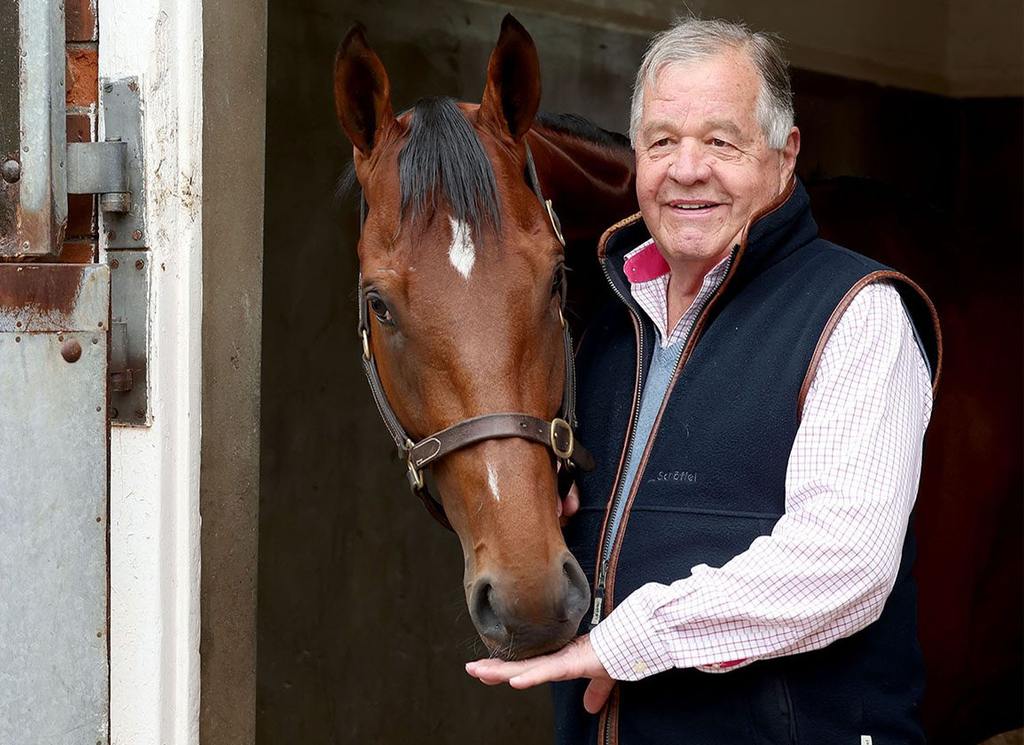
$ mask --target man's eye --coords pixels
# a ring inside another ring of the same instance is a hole
[[[371,310],[381,323],[388,325],[394,325],[394,319],[389,308],[379,295],[369,295],[368,302]]]
[[[728,142],[718,138],[712,138],[710,142],[712,146],[718,148],[724,147],[728,147],[732,146]]]
[[[651,148],[659,148],[669,146],[670,142],[669,138],[662,138],[655,141],[651,144]]]

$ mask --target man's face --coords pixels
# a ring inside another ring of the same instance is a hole
[[[694,63],[670,65],[662,69],[645,92],[641,122],[636,142],[637,194],[642,216],[663,255],[674,270],[689,265],[705,269],[726,255],[752,214],[765,206],[782,191],[792,175],[799,146],[799,133],[794,127],[783,150],[770,150],[755,115],[761,80],[745,52],[731,50]]]

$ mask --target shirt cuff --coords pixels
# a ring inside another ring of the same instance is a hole
[[[642,587],[632,594],[607,617],[591,630],[589,637],[592,646],[599,660],[611,677],[616,680],[635,681],[674,667],[671,655],[654,630],[653,606]]]
[[[667,646],[656,630],[657,622],[654,617],[660,585],[652,584],[639,588],[601,622],[590,631],[589,638],[596,655],[612,679],[624,681],[635,681],[676,667],[674,658]],[[744,667],[754,662],[756,657],[711,662],[695,666],[697,670],[708,673],[723,673]]]

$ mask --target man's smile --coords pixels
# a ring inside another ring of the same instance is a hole
[[[666,206],[677,212],[696,217],[713,213],[717,208],[725,206],[723,203],[712,200],[704,199],[680,199],[667,202]]]

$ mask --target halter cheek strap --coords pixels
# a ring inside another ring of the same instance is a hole
[[[561,465],[558,476],[559,491],[563,498],[571,486],[575,469],[589,470],[593,468],[592,456],[575,439],[574,431],[577,426],[575,411],[575,371],[572,339],[561,308],[559,314],[562,327],[565,359],[565,378],[559,415],[549,421],[524,413],[498,413],[482,415],[465,420],[415,442],[410,438],[388,401],[372,355],[367,303],[360,276],[357,290],[359,306],[358,331],[362,345],[362,364],[377,408],[392,438],[407,464],[407,477],[411,489],[422,501],[432,516],[447,528],[451,527],[441,503],[431,495],[425,482],[423,470],[450,453],[479,442],[492,439],[521,438],[541,444],[549,448]],[[555,235],[564,247],[560,225],[550,200],[545,200],[541,191],[532,154],[527,143],[526,148],[526,170],[530,185],[548,214]],[[365,202],[360,196],[360,232],[365,218]],[[565,298],[564,287],[561,292],[563,307]]]

